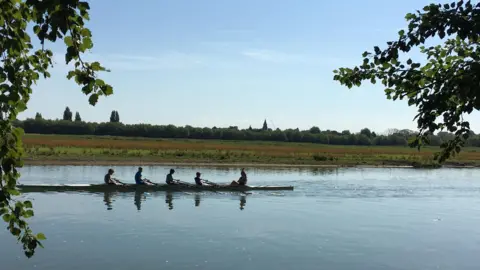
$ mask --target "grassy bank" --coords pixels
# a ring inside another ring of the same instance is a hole
[[[432,156],[434,152],[439,151],[439,147],[428,147],[419,152],[414,148],[393,146],[386,147],[378,146],[369,147],[363,146],[340,146],[299,143],[236,141],[155,139],[137,138],[85,136],[48,135],[26,134],[24,138],[24,144],[26,152],[25,164],[106,164],[129,165],[162,163],[213,164],[248,164],[265,165],[344,166],[372,165],[381,166],[427,166],[432,163]],[[480,166],[480,148],[465,148],[460,155],[450,161],[445,165],[458,166]]]

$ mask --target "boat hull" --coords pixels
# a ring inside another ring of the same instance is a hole
[[[35,192],[107,192],[111,191],[122,192],[151,191],[198,191],[239,191],[239,192],[255,190],[293,190],[294,186],[236,186],[224,185],[212,186],[182,185],[184,184],[176,185],[159,184],[155,185],[144,185],[128,184],[124,186],[99,184],[77,184],[55,185],[40,184],[36,185],[19,185],[17,186],[20,191],[24,193]]]

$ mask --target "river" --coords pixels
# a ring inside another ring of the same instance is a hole
[[[0,229],[1,270],[34,269],[65,270],[86,269],[230,269],[353,269],[360,270],[393,269],[478,269],[480,247],[480,169],[439,169],[435,170],[374,168],[304,169],[246,169],[250,185],[295,185],[295,191],[255,191],[248,194],[222,192],[86,193],[29,193],[22,195],[34,202],[35,216],[31,220],[32,230],[46,234],[45,249],[39,248],[33,258],[27,260],[15,238],[4,229]],[[21,184],[46,183],[101,183],[108,168],[98,166],[28,166],[21,169]],[[239,177],[239,168],[209,168],[177,167],[175,178],[193,182],[196,171],[201,171],[204,178],[219,182],[228,182]],[[144,167],[144,176],[163,183],[169,167]],[[136,167],[116,167],[116,178],[132,182]]]

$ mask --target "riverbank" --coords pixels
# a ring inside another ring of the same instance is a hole
[[[258,167],[438,167],[432,159],[433,154],[441,149],[434,147],[427,147],[419,151],[408,147],[388,146],[343,146],[300,143],[241,141],[187,140],[86,136],[46,135],[27,134],[24,138],[26,156],[24,160],[26,165],[83,165],[130,166],[143,165],[201,166]],[[446,163],[444,167],[480,167],[480,148],[465,148],[460,155]]]

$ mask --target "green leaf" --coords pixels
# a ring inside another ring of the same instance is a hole
[[[99,62],[93,62],[91,65],[92,70],[95,71],[103,71],[104,69]]]
[[[11,232],[14,236],[19,236],[21,234],[21,230],[17,228],[13,228],[12,227]]]
[[[71,36],[65,36],[64,41],[64,42],[68,47],[73,46],[73,40]]]
[[[110,85],[106,85],[103,87],[102,88],[103,93],[107,96],[113,94],[113,89]]]
[[[46,240],[46,238],[44,234],[42,233],[38,233],[36,236],[37,239],[40,240]]]
[[[22,101],[18,101],[20,102],[17,102],[16,109],[17,107],[18,112],[22,112],[26,110],[27,108],[26,103]]]
[[[101,79],[96,79],[95,82],[96,85],[100,87],[104,86],[105,84],[105,82]]]
[[[89,97],[89,102],[91,105],[95,105],[98,101],[99,96],[97,96],[99,95],[95,93],[93,94]]]
[[[399,36],[403,37],[405,35],[405,31],[403,30],[401,30],[398,32]]]
[[[9,193],[14,196],[19,196],[21,194],[18,190],[12,189],[8,191],[10,192]]]
[[[30,201],[24,201],[24,204],[25,208],[33,208],[32,202]]]
[[[67,77],[67,79],[70,79],[77,74],[76,73],[75,71],[69,71]]]
[[[10,221],[12,216],[9,214],[5,214],[3,215],[3,219],[5,222],[9,222]]]
[[[88,28],[84,28],[81,30],[81,34],[84,38],[86,37],[90,37],[92,36],[91,32]]]
[[[80,47],[82,51],[84,51],[92,48],[93,47],[93,43],[91,39],[89,37],[85,37],[83,40],[82,45]]]
[[[41,29],[39,25],[36,25],[33,27],[34,33],[38,35]]]
[[[27,210],[26,212],[25,210],[24,216],[25,218],[29,218],[33,216],[34,216],[34,214],[33,210]]]

